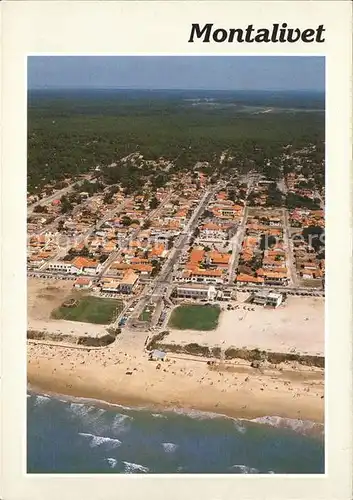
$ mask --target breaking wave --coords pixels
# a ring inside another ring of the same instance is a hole
[[[124,472],[129,473],[145,473],[149,472],[149,468],[138,464],[125,461],[123,461],[124,467]]]
[[[167,453],[171,453],[175,452],[178,447],[178,445],[173,443],[162,443],[162,446],[165,452]]]
[[[96,407],[90,406],[88,406],[83,403],[79,403],[71,402],[67,408],[67,411],[75,415],[76,416],[81,417],[85,416]]]
[[[245,426],[240,423],[240,421],[236,420],[234,420],[234,425],[237,431],[242,434],[245,434],[247,430]]]
[[[118,439],[104,436],[99,436],[89,433],[79,433],[79,435],[89,439],[90,441],[90,447],[94,448],[103,444],[108,444],[110,448],[114,448],[120,446],[122,442]]]
[[[115,468],[117,464],[117,460],[116,459],[111,457],[107,457],[106,460],[107,463],[109,464],[110,468]]]
[[[187,409],[186,409],[177,408],[173,409],[173,413],[175,413],[179,415],[183,415],[193,419],[202,420],[207,420],[219,418],[227,418],[231,419],[231,417],[218,413],[206,412],[197,410]]]
[[[47,403],[50,402],[50,397],[43,395],[36,395],[35,403],[34,404],[35,406],[39,406]]]
[[[131,426],[131,422],[133,421],[133,417],[132,417],[128,415],[120,414],[116,414],[111,424],[111,427],[115,434],[125,433],[129,431]]]
[[[229,468],[232,472],[238,472],[242,474],[255,474],[259,473],[259,470],[255,468],[250,467],[245,465],[234,465]]]
[[[252,422],[278,428],[286,428],[303,435],[312,434],[324,434],[324,425],[322,424],[307,420],[295,419],[286,418],[278,416],[264,416],[249,420]]]

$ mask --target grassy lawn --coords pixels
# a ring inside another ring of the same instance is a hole
[[[123,308],[123,303],[118,300],[99,298],[90,296],[86,296],[78,299],[77,307],[65,307],[61,306],[53,311],[51,316],[55,319],[60,319],[98,324],[108,324],[117,317]]]
[[[139,318],[139,320],[148,322],[150,321],[154,311],[152,307],[153,306],[149,306],[144,309]]]
[[[220,309],[218,306],[202,305],[186,305],[184,306],[179,306],[175,309],[173,311],[170,318],[168,326],[172,328],[183,330],[187,329],[208,331],[216,329],[220,313]]]

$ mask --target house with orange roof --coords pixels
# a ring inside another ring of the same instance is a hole
[[[112,273],[115,274],[119,274],[119,272],[123,270],[130,269],[132,265],[128,263],[120,261],[118,261],[113,263],[112,263],[109,268],[108,274]]]
[[[149,260],[144,258],[138,257],[134,257],[130,259],[130,263],[133,264],[148,264],[149,262]]]
[[[137,273],[135,273],[133,269],[128,269],[124,274],[122,280],[121,279],[119,290],[120,288],[121,293],[125,293],[128,294],[132,293],[132,292],[138,281],[139,277]]]
[[[306,279],[320,279],[323,277],[323,273],[321,269],[317,268],[315,270],[311,269],[305,269],[305,268],[301,270],[299,274],[301,278]]]
[[[119,273],[116,277],[112,278],[105,278],[100,282],[101,290],[104,292],[114,293],[131,294],[138,282],[138,275],[131,269],[126,269],[121,273]]]
[[[205,253],[203,247],[194,247],[191,251],[189,257],[189,261],[192,262],[199,263],[204,259]]]
[[[241,252],[240,257],[244,262],[248,262],[252,260],[254,256],[254,252],[250,251],[246,249]]]
[[[177,212],[177,213],[173,216],[177,219],[185,220],[187,216],[187,210],[183,209],[182,209],[178,211]]]
[[[261,269],[257,270],[257,275],[263,277],[264,281],[266,285],[287,285],[288,283],[288,278],[287,269],[283,268],[279,270],[281,271],[276,271],[265,269]]]
[[[168,251],[163,243],[159,243],[161,244],[155,244],[150,251],[149,250],[148,257],[151,259],[160,258],[164,258],[167,256],[168,252]]]
[[[116,250],[116,243],[114,241],[110,241],[106,243],[105,244],[103,247],[103,253],[108,254]]]
[[[100,271],[102,267],[102,264],[95,260],[91,260],[81,256],[73,259],[71,263],[71,274],[86,274],[97,275]]]
[[[132,264],[131,267],[131,269],[144,276],[147,276],[151,274],[153,269],[153,266],[150,264]]]
[[[214,251],[212,251],[208,253],[207,257],[209,261],[209,263],[217,267],[227,268],[229,264],[231,256],[230,254],[226,253],[222,253]]]
[[[90,289],[93,283],[92,279],[83,277],[78,277],[80,278],[77,278],[73,285],[74,288],[79,289]]]
[[[137,240],[136,240],[129,242],[129,247],[132,248],[136,249],[141,248],[141,242]]]
[[[242,286],[251,285],[263,285],[264,283],[264,278],[261,276],[254,276],[247,274],[243,274],[241,273],[236,276],[235,280],[238,285],[244,285]]]
[[[196,282],[211,283],[223,283],[224,278],[224,274],[222,270],[218,269],[203,269],[197,268],[190,271],[190,281]]]

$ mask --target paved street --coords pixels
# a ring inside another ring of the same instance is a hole
[[[71,191],[74,185],[78,186],[82,185],[83,181],[84,180],[80,181],[76,181],[70,184],[66,187],[62,189],[47,197],[43,198],[37,202],[36,202],[32,204],[27,207],[27,213],[29,217],[33,212],[35,207],[40,206],[44,206],[49,204],[56,199],[59,199],[64,195]]]
[[[244,211],[242,219],[240,224],[235,235],[234,236],[231,241],[232,245],[232,253],[231,260],[229,268],[228,284],[233,284],[235,277],[235,273],[238,266],[241,248],[242,248],[242,242],[244,238],[245,232],[246,222],[248,214],[248,209],[245,203],[244,207]]]
[[[152,293],[153,296],[158,296],[162,294],[162,289],[164,289],[166,284],[170,283],[174,266],[178,261],[183,250],[187,242],[191,237],[198,223],[198,219],[204,211],[217,188],[206,191],[199,204],[177,241],[170,254],[157,279],[156,278],[154,289]]]
[[[152,299],[155,301],[164,296],[166,291],[171,284],[173,270],[175,265],[178,261],[183,250],[194,231],[197,225],[199,217],[201,216],[212,197],[220,186],[216,185],[212,190],[207,190],[201,199],[198,206],[181,234],[177,240],[157,278],[151,286],[146,288],[130,319],[130,323],[137,319],[147,304]]]
[[[292,241],[290,237],[290,225],[288,215],[288,211],[285,209],[283,209],[283,213],[284,227],[283,231],[285,250],[286,248],[286,265],[288,272],[290,282],[290,286],[298,287],[298,279],[296,271],[295,263],[294,262],[293,245]]]

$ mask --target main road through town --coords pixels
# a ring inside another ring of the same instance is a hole
[[[214,188],[207,190],[201,199],[198,205],[184,229],[176,241],[172,250],[159,275],[154,282],[151,287],[147,287],[142,296],[139,302],[136,306],[134,312],[131,317],[131,321],[139,317],[139,316],[150,299],[156,301],[164,295],[165,291],[171,284],[174,266],[178,261],[182,252],[193,233],[198,223],[198,219],[202,214],[213,196],[220,186],[218,183]]]

